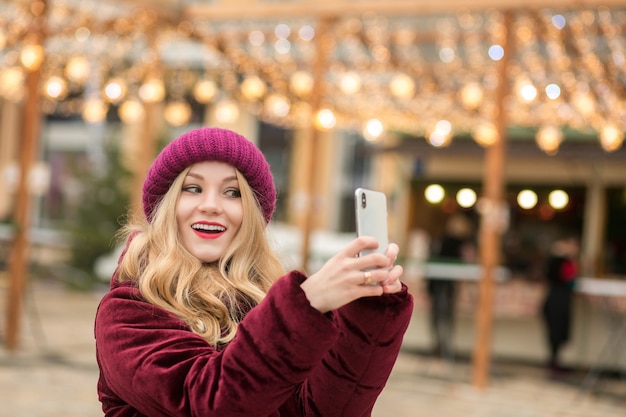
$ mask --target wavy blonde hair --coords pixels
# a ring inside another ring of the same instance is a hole
[[[147,301],[172,313],[184,320],[190,328],[214,346],[226,344],[235,337],[238,324],[249,309],[260,302],[273,282],[285,272],[281,263],[271,248],[265,234],[266,223],[259,205],[250,186],[243,175],[236,170],[242,201],[244,215],[240,229],[220,260],[216,263],[204,264],[183,247],[178,232],[176,217],[176,206],[181,192],[184,179],[190,168],[186,168],[176,179],[155,210],[152,223],[148,223],[143,217],[127,223],[119,232],[119,237],[130,243],[118,269],[118,281],[136,280],[141,293]]]

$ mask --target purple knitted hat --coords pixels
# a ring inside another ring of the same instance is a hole
[[[275,209],[276,199],[276,192],[270,167],[260,150],[250,141],[244,137],[232,131],[220,128],[211,128],[205,127],[190,131],[182,135],[167,145],[156,158],[148,172],[143,185],[143,209],[146,217],[150,222],[155,208],[176,178],[184,169],[195,163],[205,161],[218,161],[228,163],[240,171],[249,183],[263,212],[265,220],[269,222]]]

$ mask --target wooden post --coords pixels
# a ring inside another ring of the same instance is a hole
[[[322,18],[316,30],[317,46],[317,57],[313,71],[313,79],[314,79],[311,103],[312,116],[310,128],[311,130],[309,151],[309,162],[306,167],[306,200],[303,205],[304,215],[304,222],[302,234],[301,259],[301,267],[303,271],[308,272],[308,262],[310,247],[310,236],[315,224],[316,202],[318,195],[316,184],[315,170],[318,165],[320,150],[318,144],[320,137],[320,131],[315,127],[314,118],[321,107],[324,94],[325,76],[332,47],[332,36],[330,32],[332,24],[331,18]]]
[[[30,234],[32,219],[32,198],[30,190],[29,177],[37,153],[40,131],[41,115],[39,108],[39,96],[41,75],[40,65],[27,71],[26,84],[26,96],[23,110],[22,125],[22,136],[19,166],[20,172],[16,197],[16,203],[14,215],[15,228],[9,262],[9,287],[7,304],[6,327],[6,347],[13,352],[18,346],[23,299],[29,258]],[[43,46],[45,29],[45,17],[47,5],[44,0],[40,0],[29,9],[33,12],[31,35],[35,45]]]
[[[144,113],[144,118],[141,124],[139,133],[132,138],[136,141],[132,154],[133,161],[131,166],[133,178],[130,203],[132,216],[143,217],[142,188],[147,172],[150,167],[156,152],[157,134],[157,130],[155,124],[156,116],[161,106],[157,103],[143,103]]]
[[[504,14],[503,30],[507,31],[503,41],[504,56],[498,63],[499,82],[495,97],[498,114],[495,121],[496,129],[498,134],[496,142],[486,150],[485,167],[483,182],[483,196],[480,207],[481,218],[479,242],[480,263],[483,269],[483,275],[479,283],[479,302],[476,320],[476,339],[473,360],[473,385],[482,388],[486,387],[490,370],[491,340],[493,311],[494,272],[499,262],[501,235],[506,222],[506,207],[503,201],[504,177],[504,166],[506,147],[506,131],[507,127],[506,112],[506,100],[509,90],[507,75],[508,63],[513,52],[512,31],[513,15],[507,10]]]

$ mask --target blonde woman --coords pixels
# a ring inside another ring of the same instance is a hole
[[[272,217],[277,196],[270,169],[261,152],[246,138],[226,129],[200,128],[180,136],[163,149],[149,170],[143,188],[144,217],[125,226],[120,233],[127,244],[111,283],[111,289],[102,299],[95,320],[97,357],[100,373],[98,392],[105,416],[201,416],[205,417],[254,416],[369,416],[395,362],[413,309],[413,299],[401,281],[402,267],[393,264],[399,248],[393,243],[385,255],[356,256],[361,250],[378,246],[374,238],[357,238],[309,277],[298,271],[285,272],[265,237],[265,228]]]

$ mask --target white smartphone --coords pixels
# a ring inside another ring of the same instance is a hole
[[[360,255],[361,256],[374,252],[386,253],[388,246],[387,204],[385,193],[362,188],[355,189],[355,200],[356,230],[357,236],[372,236],[378,241],[379,245],[378,249],[374,250],[363,250]]]

